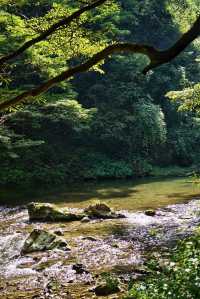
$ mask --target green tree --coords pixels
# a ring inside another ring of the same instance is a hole
[[[77,73],[87,71],[99,63],[104,59],[110,55],[117,52],[135,52],[147,55],[150,60],[150,64],[145,67],[144,72],[145,73],[154,68],[170,61],[180,54],[192,41],[198,37],[199,31],[200,17],[197,17],[191,28],[185,33],[181,37],[174,45],[165,50],[159,50],[151,46],[139,43],[115,43],[102,49],[102,35],[98,42],[98,46],[99,52],[94,54],[90,59],[85,62],[62,72],[58,75],[47,81],[37,87],[27,91],[12,99],[1,103],[0,110],[17,104],[30,97],[32,98],[36,97],[56,84],[57,84],[72,77]],[[17,50],[10,54],[3,56],[0,60],[2,64],[14,58],[23,52],[31,46],[36,44],[41,41],[44,48],[43,50],[48,49],[48,45],[43,40],[48,37],[52,38],[52,44],[56,45],[60,43],[63,45],[62,40],[62,31],[58,39],[56,38],[57,30],[61,28],[64,24],[64,39],[66,39],[66,26],[70,25],[73,27],[73,21],[78,20],[82,18],[82,12],[89,11],[93,8],[100,6],[106,2],[106,0],[99,0],[89,4],[68,16],[49,26],[49,21],[48,23],[48,27],[45,27],[45,20],[40,23],[37,17],[36,24],[38,23],[39,28],[44,26],[44,31],[35,38],[30,40]],[[80,37],[80,46],[81,44],[83,49],[86,42],[87,43],[82,35],[82,42]],[[56,19],[58,13],[53,10],[53,20]],[[91,53],[93,47],[89,47]],[[75,32],[79,35],[76,27]],[[70,31],[74,33],[74,28]],[[57,47],[54,46],[57,53]],[[37,53],[36,58],[38,57],[39,53]],[[70,46],[72,42],[70,38]],[[87,28],[86,33],[89,32]],[[69,53],[71,49],[68,48]],[[92,39],[94,38],[92,34]],[[87,22],[89,22],[88,18]]]

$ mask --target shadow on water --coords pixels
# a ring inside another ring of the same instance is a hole
[[[10,188],[8,189],[4,188],[0,189],[0,204],[11,205],[19,205],[19,200],[21,204],[25,204],[31,201],[55,202],[57,203],[84,202],[90,198],[94,198],[98,200],[104,200],[108,199],[113,198],[117,199],[126,198],[133,194],[139,192],[136,190],[134,190],[135,182],[132,183],[130,188],[126,182],[121,181],[117,183],[115,182],[93,183],[83,184],[64,187],[51,189],[50,187],[48,191],[45,189],[40,189],[36,188],[32,190],[31,188],[27,189],[19,188]]]
[[[60,188],[50,189],[38,187],[33,187],[28,189],[18,188],[7,189],[5,188],[0,189],[0,205],[6,205],[13,206],[25,204],[32,201],[49,202],[55,203],[62,206],[67,205],[70,207],[76,207],[81,208],[96,200],[101,200],[106,202],[114,208],[122,210],[143,210],[147,208],[155,208],[165,206],[173,203],[184,202],[191,199],[200,197],[200,187],[189,182],[185,178],[149,179],[131,180],[122,180],[95,182],[86,182]]]
[[[177,198],[177,199],[179,198],[183,201],[185,202],[196,199],[200,199],[200,193],[194,194],[185,194],[185,195],[181,193],[173,193],[168,195],[167,194],[168,198]]]

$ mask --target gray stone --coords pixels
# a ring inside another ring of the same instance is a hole
[[[82,223],[86,223],[90,222],[90,218],[86,216],[81,220]]]
[[[56,236],[55,234],[48,232],[44,230],[38,229],[34,229],[25,241],[23,247],[21,251],[21,254],[26,254],[34,252],[39,251],[51,250],[56,248],[66,250],[70,250],[67,246],[67,244],[65,240]]]
[[[145,213],[146,216],[151,216],[152,217],[156,215],[156,211],[152,209],[148,209],[150,210],[146,210]]]

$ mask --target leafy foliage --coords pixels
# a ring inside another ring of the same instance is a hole
[[[19,110],[2,116],[1,139],[1,162],[0,179],[2,184],[25,182],[29,183],[60,184],[79,179],[121,178],[151,175],[154,167],[188,166],[199,163],[199,131],[198,108],[199,88],[198,79],[200,72],[198,61],[199,55],[198,39],[172,64],[165,66],[145,77],[141,75],[141,70],[147,62],[143,55],[116,55],[94,68],[88,73],[75,76],[73,80],[61,84],[42,96],[38,97],[36,105],[19,106]],[[1,72],[0,101],[38,84],[42,81],[61,72],[69,66],[73,66],[93,55],[109,43],[117,41],[137,41],[154,45],[159,48],[164,49],[177,39],[181,31],[185,31],[191,23],[198,12],[198,0],[170,1],[155,1],[157,0],[110,1],[94,10],[84,14],[75,22],[57,31],[49,38],[35,45],[18,58],[15,63],[4,66]],[[2,55],[10,52],[31,38],[35,37],[64,16],[69,15],[83,4],[79,1],[58,0],[18,1],[4,0],[1,5],[0,24],[1,28],[0,39],[0,49]],[[182,19],[183,11],[191,12]],[[169,92],[173,90],[182,90],[179,92]]]
[[[180,242],[178,246],[174,250],[169,259],[159,260],[151,260],[148,266],[151,272],[151,276],[147,278],[144,282],[138,283],[134,285],[126,299],[174,299],[188,299],[186,298],[198,299],[200,295],[200,237],[198,233],[197,235],[186,240]]]
[[[194,112],[199,114],[200,112],[200,84],[198,83],[194,85],[194,86],[186,88],[180,91],[171,91],[166,94],[167,97],[174,102],[175,102],[179,105],[178,110],[181,111],[189,111]]]

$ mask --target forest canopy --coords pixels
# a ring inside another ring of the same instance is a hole
[[[51,58],[53,58],[53,68],[47,71],[48,74],[58,74],[35,88],[24,92],[10,100],[4,102],[0,104],[0,109],[5,109],[20,103],[25,99],[36,97],[56,84],[68,79],[78,73],[83,72],[95,67],[111,54],[122,52],[131,52],[143,54],[149,58],[150,62],[143,70],[144,75],[150,70],[154,68],[170,61],[180,54],[187,46],[199,36],[200,30],[200,17],[197,15],[195,20],[195,11],[192,11],[191,18],[186,19],[186,24],[181,24],[184,30],[188,23],[194,22],[188,30],[182,34],[182,36],[167,49],[158,49],[152,44],[148,44],[125,42],[118,42],[113,30],[113,38],[105,34],[105,27],[110,25],[104,22],[105,18],[110,18],[114,12],[118,14],[123,8],[123,3],[113,3],[115,1],[97,0],[84,3],[82,7],[76,8],[68,3],[61,4],[53,2],[51,8],[42,16],[33,17],[29,19],[26,15],[21,14],[20,17],[10,14],[12,24],[19,28],[20,32],[17,33],[17,37],[21,36],[23,40],[16,50],[10,50],[11,52],[2,56],[0,60],[2,70],[6,67],[4,64],[11,60],[16,58],[27,50],[36,45],[36,49],[32,51],[32,57],[35,61],[35,65],[47,69],[51,63]],[[9,10],[13,5],[8,1],[4,1],[5,11],[3,11],[3,19],[9,18]],[[66,61],[79,60],[78,65],[69,66],[67,70],[62,71]],[[171,5],[180,11],[182,7],[178,7],[176,1]],[[84,57],[89,58],[86,62],[81,62]],[[97,7],[97,12],[91,11]],[[9,31],[9,24],[6,30]],[[99,20],[102,25],[99,26]],[[14,32],[8,35],[16,34]],[[40,61],[43,60],[43,66]],[[54,67],[56,63],[56,72]],[[41,43],[38,48],[38,43]]]

